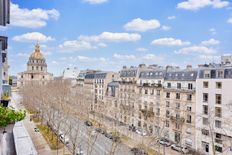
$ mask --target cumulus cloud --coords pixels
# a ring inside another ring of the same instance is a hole
[[[168,31],[172,28],[170,26],[166,26],[164,25],[160,28],[164,31]]]
[[[200,46],[194,45],[196,46],[192,46],[180,49],[179,51],[175,51],[176,54],[208,54],[206,55],[215,54],[216,52],[216,50],[212,48],[209,48],[204,46]]]
[[[148,49],[140,47],[141,48],[137,48],[136,51],[143,52],[149,51],[148,50]]]
[[[115,53],[113,56],[113,58],[120,60],[135,60],[136,58],[136,56],[132,55],[123,55]]]
[[[88,49],[92,49],[94,48],[91,44],[91,43],[84,41],[76,40],[72,40],[70,41],[66,41],[62,44],[59,45],[59,48],[63,50],[70,50],[70,52],[82,50]]]
[[[56,40],[50,36],[47,36],[39,32],[32,32],[30,33],[26,33],[21,35],[15,36],[13,38],[14,41],[23,42],[28,42],[33,41],[33,42],[37,41],[44,42]]]
[[[163,60],[163,58],[159,56],[157,56],[154,54],[147,54],[141,58],[148,61],[158,61]]]
[[[150,30],[156,29],[160,27],[160,23],[157,19],[145,20],[144,20],[140,18],[136,18],[124,25],[124,29],[128,31],[133,31],[144,32]]]
[[[23,27],[30,28],[38,28],[43,27],[47,25],[47,21],[51,19],[57,20],[59,18],[60,14],[56,9],[46,10],[39,8],[30,10],[26,8],[20,8],[19,5],[11,3],[11,24],[13,26]]]
[[[210,28],[209,31],[212,35],[216,35],[217,33],[216,29],[214,28]]]
[[[201,45],[208,46],[212,45],[216,45],[220,44],[220,41],[218,40],[213,39],[215,38],[210,38],[212,39],[206,40],[201,42]]]
[[[104,32],[98,35],[90,36],[81,36],[80,35],[79,40],[82,40],[92,42],[99,42],[103,41],[112,42],[130,42],[137,41],[141,39],[141,35],[136,33],[118,33],[108,32]]]
[[[181,9],[190,10],[198,10],[202,8],[212,6],[210,7],[217,8],[223,8],[229,5],[229,1],[223,0],[186,0],[188,1],[181,2],[177,4],[177,8]]]
[[[176,19],[176,16],[170,16],[166,19],[171,20],[172,20]]]
[[[82,0],[85,2],[91,4],[101,4],[109,1],[107,0]]]
[[[232,24],[232,17],[228,19],[227,22],[231,24]]]
[[[154,40],[150,43],[153,45],[157,45],[172,46],[179,46],[190,45],[191,43],[187,41],[183,41],[179,39],[173,38],[161,38],[159,39]]]

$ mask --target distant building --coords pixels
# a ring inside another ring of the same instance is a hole
[[[77,79],[78,75],[79,77],[80,69],[79,71],[77,67],[69,67],[67,68],[63,71],[63,76],[62,74],[63,79]]]
[[[18,74],[18,79],[17,86],[19,87],[31,82],[39,82],[42,84],[46,84],[46,82],[53,79],[53,75],[52,74],[47,72],[47,65],[46,60],[44,56],[40,50],[40,47],[38,43],[35,46],[35,50],[30,56],[27,65],[27,71],[19,73]]]

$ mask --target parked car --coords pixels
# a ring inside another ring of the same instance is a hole
[[[113,137],[112,133],[105,133],[105,136],[110,139],[113,139]]]
[[[129,130],[133,131],[134,133],[136,131],[136,127],[134,126],[129,126]]]
[[[171,149],[175,150],[179,152],[181,152],[185,154],[189,153],[189,152],[188,148],[180,146],[181,145],[176,144],[172,144],[171,147]]]
[[[89,121],[85,121],[85,125],[88,126],[93,126],[92,122]]]
[[[148,154],[143,148],[139,148],[135,147],[136,148],[132,148],[131,150],[134,154],[135,155],[148,155]]]
[[[139,128],[138,130],[137,128],[135,132],[139,134],[139,135],[146,136],[147,134],[148,133],[144,130]]]
[[[95,131],[101,133],[102,131],[102,129],[100,128],[96,128]]]
[[[61,139],[62,143],[67,144],[69,143],[69,138],[67,137],[63,134],[60,135],[60,141]]]
[[[58,133],[59,137],[61,135],[64,135],[63,131],[59,130]]]
[[[165,138],[162,138],[159,140],[158,141],[161,145],[170,146],[171,144],[169,140]]]
[[[101,129],[101,132],[100,133],[104,135],[107,133],[105,129]]]
[[[77,149],[77,154],[75,155],[85,155],[83,150],[81,146],[80,145]]]

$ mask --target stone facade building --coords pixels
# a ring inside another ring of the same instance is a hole
[[[20,87],[27,84],[27,83],[34,82],[38,82],[42,84],[46,84],[46,81],[52,80],[53,79],[53,75],[52,74],[47,72],[47,65],[46,60],[44,56],[40,50],[40,46],[38,43],[35,45],[35,49],[34,51],[30,56],[27,65],[27,71],[19,73],[18,74],[18,78],[17,87]]]

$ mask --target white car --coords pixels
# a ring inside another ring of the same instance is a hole
[[[85,155],[84,152],[80,146],[77,151],[77,154],[75,155]]]
[[[65,144],[68,144],[69,142],[69,138],[65,136],[63,135],[65,134],[61,134],[60,136],[60,140]]]
[[[140,135],[145,136],[147,135],[147,132],[146,131],[141,129],[137,129],[136,132],[137,133]]]
[[[170,146],[171,145],[170,141],[168,139],[162,138],[158,141],[161,145]]]
[[[189,152],[188,148],[180,146],[181,145],[176,144],[172,144],[171,147],[171,149],[175,150],[179,152],[181,152],[185,154],[189,153]]]

